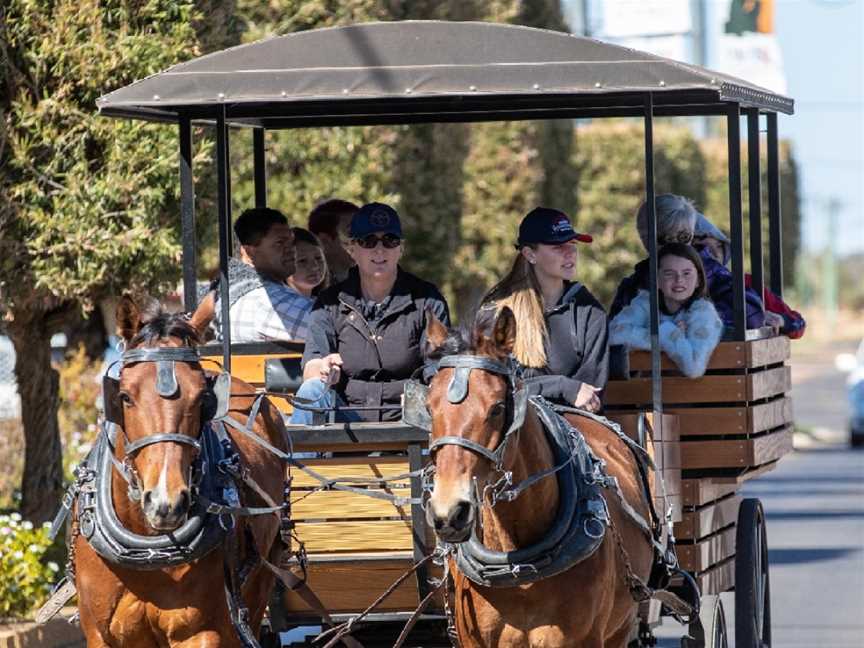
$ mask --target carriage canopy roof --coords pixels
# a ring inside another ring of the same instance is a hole
[[[793,113],[793,100],[733,77],[639,51],[565,33],[503,24],[471,22],[412,21],[361,24],[294,33],[224,50],[183,63],[101,97],[97,103],[102,115],[174,122],[181,116],[210,121],[222,105],[231,124],[275,128],[320,125],[462,121],[641,114],[645,91],[652,91],[657,114],[719,114],[727,102],[771,112]]]

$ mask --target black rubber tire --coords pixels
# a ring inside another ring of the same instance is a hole
[[[681,644],[682,648],[728,648],[728,635],[724,608],[719,595],[703,595],[700,600],[699,624],[694,623],[689,626],[689,636],[682,639]]]
[[[770,590],[768,548],[764,513],[760,500],[753,498],[743,499],[739,509],[736,536],[735,581],[735,636],[737,648],[769,648],[771,644]]]

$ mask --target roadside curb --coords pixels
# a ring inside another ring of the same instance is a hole
[[[33,622],[25,622],[6,625],[0,625],[0,648],[84,648],[85,640],[79,628],[70,624],[68,620],[70,615],[66,614],[53,618],[45,624],[40,625]]]

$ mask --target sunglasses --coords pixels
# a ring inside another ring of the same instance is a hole
[[[355,243],[365,249],[374,249],[380,241],[386,249],[393,249],[397,247],[401,244],[401,239],[393,234],[386,234],[381,237],[374,235],[369,235],[359,239],[355,239]]]

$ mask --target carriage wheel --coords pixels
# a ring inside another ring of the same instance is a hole
[[[703,595],[700,600],[700,609],[698,622],[691,623],[689,627],[689,636],[682,639],[681,644],[682,648],[728,648],[728,638],[724,608],[719,595]]]
[[[768,553],[764,514],[760,500],[752,498],[742,500],[738,515],[736,539],[735,578],[735,625],[736,645],[742,648],[769,648],[771,643],[770,598]]]

